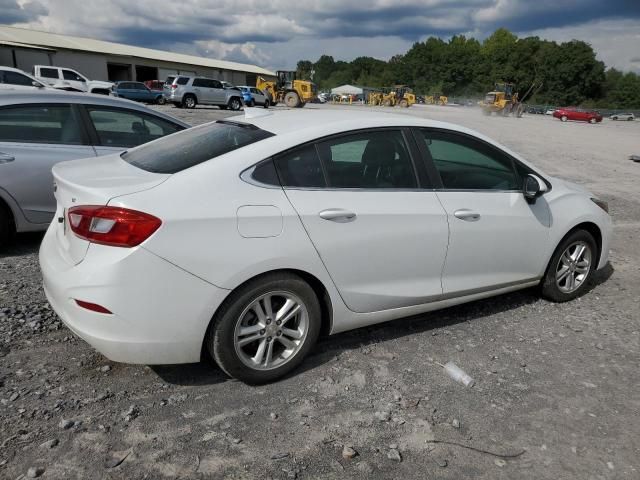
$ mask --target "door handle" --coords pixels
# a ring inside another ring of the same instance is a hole
[[[15,160],[15,157],[9,154],[1,153],[0,154],[0,164],[2,164],[12,162]]]
[[[355,220],[357,216],[354,212],[351,212],[343,209],[334,208],[330,209],[327,209],[320,212],[319,215],[322,219],[333,221],[339,223],[345,223],[350,222]]]
[[[454,212],[454,216],[459,219],[467,221],[478,221],[480,218],[480,214],[471,210],[467,209],[461,209]]]

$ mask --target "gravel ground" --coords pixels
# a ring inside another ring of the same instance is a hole
[[[640,231],[640,165],[626,159],[630,153],[640,154],[640,122],[562,123],[549,117],[485,118],[476,109],[414,106],[402,113],[450,121],[475,128],[519,152],[551,174],[578,181],[609,202],[616,227],[610,266],[593,279],[590,292],[576,301],[559,305],[540,300],[533,289],[325,338],[298,370],[280,383],[252,388],[225,377],[211,362],[182,366],[152,367],[113,364],[63,327],[44,299],[37,259],[39,235],[19,236],[15,245],[0,255],[0,478],[40,477],[45,479],[100,478],[239,478],[514,479],[640,479],[640,373],[639,324],[640,258],[638,238]],[[198,108],[194,111],[158,107],[195,124],[229,115],[215,108]],[[450,380],[436,362],[454,361],[476,380],[471,389]],[[314,108],[340,108],[309,105],[310,118]]]

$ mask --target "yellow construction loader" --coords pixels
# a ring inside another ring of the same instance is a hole
[[[266,80],[262,77],[258,77],[256,83],[256,88],[263,91],[270,99],[271,104],[283,103],[290,108],[302,107],[308,102],[314,101],[317,97],[317,87],[313,82],[305,80],[297,80],[295,71],[276,71],[277,77],[275,81],[271,80]]]
[[[381,101],[381,105],[386,106],[399,106],[403,108],[407,108],[416,103],[416,97],[411,88],[405,85],[396,85],[396,86],[383,90]]]
[[[425,97],[425,104],[434,105],[440,105],[442,106],[447,105],[448,101],[448,97],[438,93],[433,94]]]
[[[506,116],[512,114],[519,118],[523,115],[525,108],[524,104],[520,101],[518,93],[515,89],[515,85],[512,83],[499,82],[495,84],[493,91],[487,93],[484,98],[479,104],[484,114],[489,115],[494,112],[499,115]]]

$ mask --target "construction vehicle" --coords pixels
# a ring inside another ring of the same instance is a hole
[[[499,82],[495,84],[493,91],[487,93],[483,101],[479,102],[480,107],[485,115],[491,115],[492,112],[496,112],[496,114],[506,116],[512,114],[518,118],[522,117],[526,107],[524,101],[535,87],[534,95],[542,87],[542,83],[533,82],[525,94],[520,98],[513,83]]]
[[[312,81],[296,79],[296,71],[276,71],[276,80],[266,80],[262,77],[258,77],[256,83],[256,88],[265,92],[272,105],[279,103],[283,103],[289,108],[303,107],[307,102],[311,102],[315,100],[317,96],[317,87]]]
[[[383,89],[380,105],[387,106],[399,106],[403,108],[407,108],[416,103],[416,97],[411,88],[405,85],[396,85],[395,87]]]
[[[445,96],[439,93],[435,93],[433,94],[425,97],[425,104],[434,105],[440,105],[442,106],[447,105],[448,101],[448,97]]]

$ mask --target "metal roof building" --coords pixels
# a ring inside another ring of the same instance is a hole
[[[256,76],[273,77],[275,73],[257,66],[139,47],[104,41],[0,25],[0,65],[11,66],[31,73],[33,65],[52,65],[74,69],[93,80],[134,80],[141,81],[158,79],[163,80],[170,74],[201,75],[241,85],[255,85]]]

